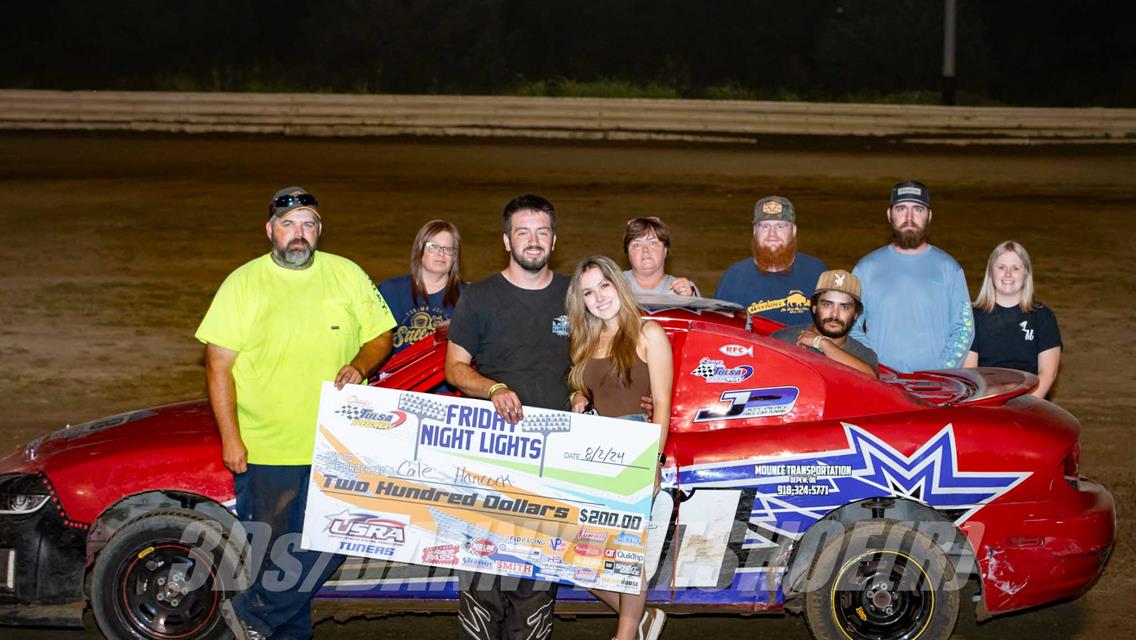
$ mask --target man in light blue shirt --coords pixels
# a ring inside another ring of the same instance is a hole
[[[950,255],[926,242],[932,213],[928,188],[920,182],[906,181],[893,186],[887,216],[893,231],[893,242],[863,257],[852,271],[862,282],[864,312],[850,335],[875,351],[883,365],[903,372],[960,367],[975,335],[973,316],[965,278],[961,267]]]

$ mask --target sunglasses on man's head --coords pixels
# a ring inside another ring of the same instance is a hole
[[[318,202],[316,198],[309,194],[296,194],[292,195],[283,195],[278,197],[273,200],[272,205],[275,208],[283,208],[295,206],[318,206]]]

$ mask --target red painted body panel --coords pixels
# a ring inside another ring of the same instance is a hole
[[[978,559],[983,578],[985,608],[992,613],[1005,613],[1079,595],[1089,588],[1103,569],[1115,539],[1115,514],[1112,496],[1100,486],[1082,478],[1076,491],[1068,485],[1055,487],[1048,500],[991,505],[983,510],[982,520],[964,524],[962,528],[978,551]]]
[[[1005,612],[1080,594],[1098,577],[1116,536],[1112,497],[1095,483],[1067,479],[1081,429],[1075,418],[1052,404],[1021,395],[1033,382],[1031,376],[1006,372],[927,372],[901,377],[884,370],[882,380],[874,380],[816,354],[764,337],[777,323],[756,319],[748,332],[741,314],[663,308],[653,316],[669,330],[675,349],[676,381],[668,456],[680,467],[834,450],[846,446],[844,424],[852,424],[907,456],[951,424],[960,472],[1029,472],[1029,476],[962,524],[982,570],[985,606],[989,612]],[[231,477],[221,464],[219,440],[207,401],[199,400],[119,416],[67,429],[38,440],[0,460],[0,472],[42,472],[50,481],[69,520],[88,525],[123,497],[156,489],[197,494],[223,504],[232,499]],[[412,346],[388,362],[376,381],[380,386],[426,391],[442,383],[445,342],[442,334]],[[699,419],[703,413],[730,410],[725,392],[757,389],[795,388],[795,401],[785,412],[737,419]],[[713,385],[693,372],[706,361],[730,373]]]
[[[84,430],[84,425],[63,430],[25,448],[35,454],[17,454],[0,464],[0,468],[8,469],[14,461],[24,470],[42,470],[52,482],[61,504],[70,520],[88,524],[93,523],[104,510],[126,496],[156,489],[184,492],[201,495],[222,503],[233,498],[232,477],[222,464],[220,457],[220,441],[207,400],[197,400],[135,413],[143,417],[75,436],[74,429]]]

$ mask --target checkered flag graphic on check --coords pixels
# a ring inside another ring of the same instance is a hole
[[[334,413],[342,416],[348,420],[353,420],[362,417],[363,413],[366,409],[356,405],[352,405],[348,404],[341,407],[333,412]]]

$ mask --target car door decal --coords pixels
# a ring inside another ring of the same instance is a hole
[[[961,524],[984,506],[1006,493],[1030,476],[1030,472],[1002,471],[982,472],[960,471],[953,426],[948,424],[909,455],[904,455],[865,429],[843,422],[847,448],[803,454],[688,466],[680,470],[678,484],[684,491],[701,487],[754,487],[758,491],[753,513],[777,533],[798,537],[812,524],[839,506],[867,498],[886,496],[910,498],[936,508],[957,513],[954,524]]]
[[[959,454],[952,425],[947,425],[907,456],[863,428],[843,422],[846,448],[802,454],[691,465],[678,469],[678,488],[689,498],[678,506],[676,587],[707,587],[711,567],[681,562],[695,556],[708,563],[711,549],[718,554],[719,572],[712,586],[727,586],[729,594],[676,596],[676,601],[733,603],[778,601],[780,572],[784,570],[782,550],[788,550],[812,525],[837,508],[853,502],[881,496],[908,498],[931,506],[949,516],[957,526],[1031,476],[1030,472],[1005,471],[977,472],[959,470]],[[710,525],[714,521],[734,523],[729,527]],[[698,546],[693,550],[682,549],[688,542]]]
[[[785,415],[791,412],[799,394],[798,387],[776,387],[770,388],[735,390],[724,391],[719,397],[719,401],[730,403],[725,407],[716,406],[699,408],[694,418],[694,422],[705,422]]]

